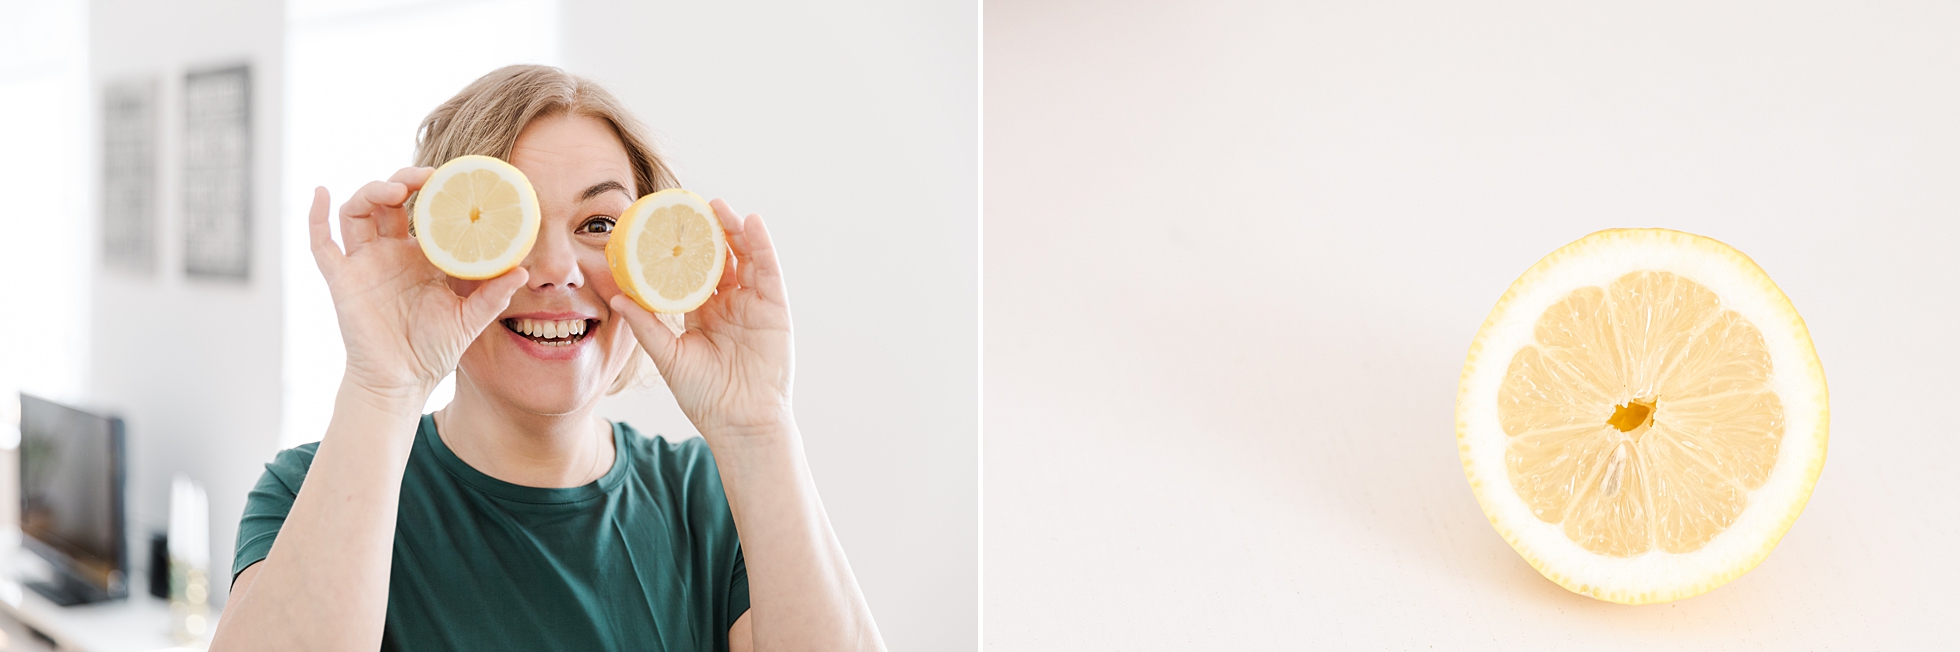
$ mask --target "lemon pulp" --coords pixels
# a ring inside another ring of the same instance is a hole
[[[717,250],[709,218],[685,204],[674,204],[650,211],[635,247],[644,276],[661,297],[677,301],[686,298],[702,287],[710,273],[714,272]]]
[[[1749,504],[1749,492],[1762,486],[1775,466],[1784,429],[1783,405],[1771,385],[1771,357],[1760,330],[1704,286],[1668,271],[1628,273],[1604,287],[1583,287],[1570,292],[1545,311],[1534,324],[1534,341],[1514,354],[1498,392],[1498,416],[1506,438],[1505,459],[1510,485],[1540,521],[1560,525],[1564,536],[1595,554],[1630,557],[1656,550],[1680,554],[1698,550],[1729,527]]]
[[[446,182],[430,201],[430,234],[435,240],[436,245],[449,252],[460,262],[475,263],[504,252],[515,237],[524,219],[517,188],[493,171],[480,169],[463,174]]]
[[[412,231],[429,261],[451,277],[482,280],[497,277],[521,263],[535,243],[541,217],[533,187],[520,170],[493,156],[463,155],[446,162],[432,173],[414,201]]]

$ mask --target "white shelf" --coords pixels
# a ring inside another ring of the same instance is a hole
[[[132,581],[130,598],[100,603],[65,607],[55,604],[19,581],[21,569],[40,563],[29,551],[17,547],[0,550],[0,612],[54,640],[60,650],[82,652],[156,652],[204,649],[208,641],[187,647],[178,645],[169,635],[169,610],[167,602],[153,597],[147,591],[147,582],[139,578]],[[215,608],[209,620],[215,625],[218,614]]]

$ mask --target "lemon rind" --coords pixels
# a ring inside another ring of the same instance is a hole
[[[1828,441],[1828,388],[1805,323],[1785,295],[1756,263],[1736,249],[1710,238],[1664,229],[1616,229],[1597,232],[1552,252],[1513,282],[1482,324],[1469,352],[1459,386],[1456,433],[1466,476],[1491,525],[1538,572],[1568,590],[1618,604],[1641,604],[1674,601],[1705,593],[1755,568],[1767,557],[1806,506],[1826,456]],[[1766,483],[1751,493],[1751,504],[1731,527],[1698,551],[1679,555],[1656,551],[1631,558],[1604,557],[1583,550],[1557,528],[1532,517],[1505,474],[1502,458],[1505,435],[1495,418],[1496,392],[1511,356],[1524,344],[1544,307],[1581,283],[1546,285],[1549,278],[1576,261],[1606,259],[1593,280],[1600,285],[1667,254],[1699,263],[1683,276],[1707,284],[1710,269],[1728,272],[1718,291],[1727,307],[1733,307],[1757,324],[1772,352],[1773,382],[1789,411],[1810,404],[1811,411],[1785,414],[1787,427],[1776,465]],[[1716,550],[1689,573],[1665,563],[1641,561],[1686,558]],[[1676,571],[1655,581],[1655,569]],[[1491,366],[1479,365],[1486,355],[1494,355]],[[1525,524],[1519,530],[1507,526],[1507,521]],[[1560,571],[1570,565],[1576,572]],[[1522,309],[1526,317],[1512,315]]]
[[[671,188],[643,196],[623,211],[606,248],[607,263],[619,288],[645,309],[655,313],[678,314],[689,312],[700,307],[714,294],[724,272],[729,248],[726,235],[719,218],[707,202],[697,194],[684,189]],[[644,226],[646,217],[659,208],[679,203],[690,204],[712,224],[712,238],[722,255],[716,256],[707,284],[679,300],[665,300],[647,282],[639,265],[631,264],[632,257],[631,244],[638,236]]]
[[[423,186],[423,192],[436,189],[456,175],[480,169],[496,169],[504,179],[514,181],[523,215],[519,228],[520,237],[499,254],[471,264],[459,261],[449,252],[435,245],[431,233],[429,207],[433,201],[416,201],[412,216],[419,245],[430,262],[453,278],[468,280],[485,280],[498,277],[521,264],[535,244],[537,234],[541,226],[541,211],[534,189],[523,172],[499,158],[480,155],[463,155],[450,160],[437,168]]]

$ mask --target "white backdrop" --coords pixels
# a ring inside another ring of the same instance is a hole
[[[1960,236],[1960,14],[1951,8],[1865,3],[1344,3],[988,2],[986,32],[985,638],[990,649],[1558,649],[1914,649],[1950,637],[1960,569],[1960,478],[1948,469],[1960,446],[1950,407],[1960,392],[1954,240]],[[1590,232],[1616,226],[1665,226],[1717,237],[1749,253],[1776,279],[1808,321],[1833,389],[1832,453],[1807,510],[1766,563],[1731,584],[1686,602],[1630,608],[1582,598],[1540,577],[1488,526],[1463,477],[1453,434],[1457,379],[1472,336],[1507,284],[1543,255]]]
[[[6,211],[0,211],[0,278],[34,280],[0,287],[0,315],[32,315],[39,323],[63,323],[63,328],[36,329],[35,336],[0,339],[0,533],[17,527],[19,506],[18,446],[19,392],[77,404],[85,399],[92,256],[101,246],[84,198],[87,187],[82,178],[91,160],[74,143],[85,141],[90,125],[87,55],[87,8],[77,0],[57,0],[45,2],[8,2],[2,6],[13,19],[0,21],[0,124],[31,126],[0,131],[0,195],[8,198]],[[3,534],[0,545],[8,545],[14,534]]]
[[[0,124],[17,125],[0,133],[0,195],[10,198],[0,216],[0,278],[34,279],[0,288],[0,301],[9,316],[30,314],[66,327],[38,330],[33,337],[14,337],[0,343],[0,445],[10,446],[18,420],[15,390],[69,402],[81,401],[88,348],[88,294],[93,272],[90,260],[102,248],[93,221],[84,218],[91,203],[82,176],[93,160],[73,144],[83,141],[99,112],[89,109],[86,7],[77,0],[9,3],[4,5],[10,18],[0,22]]]

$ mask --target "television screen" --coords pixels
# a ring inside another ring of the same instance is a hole
[[[122,422],[24,394],[21,398],[20,448],[21,482],[21,528],[28,547],[52,561],[64,577],[58,578],[58,592],[72,595],[50,596],[60,602],[90,601],[125,595],[122,488]]]

